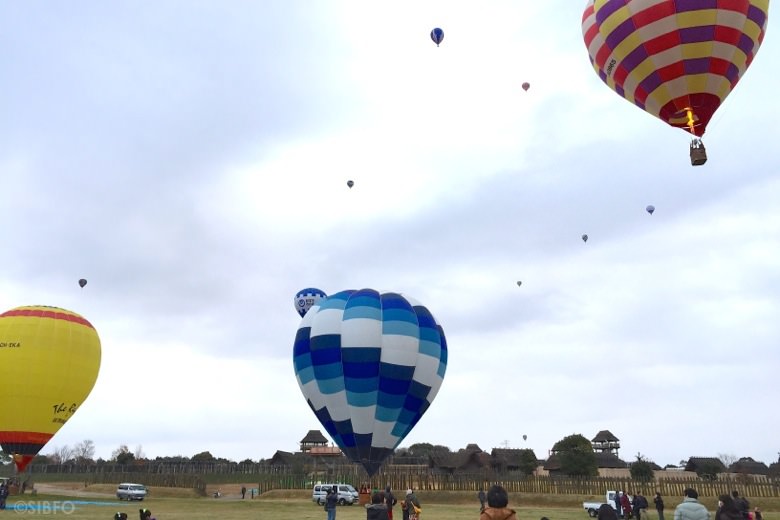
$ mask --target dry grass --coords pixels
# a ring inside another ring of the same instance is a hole
[[[190,489],[152,488],[148,499],[142,502],[117,501],[113,495],[115,486],[107,484],[85,486],[71,483],[63,484],[46,483],[47,494],[40,488],[37,496],[26,495],[9,499],[9,505],[19,502],[43,504],[70,500],[74,501],[95,502],[90,504],[70,504],[76,509],[69,515],[62,512],[15,512],[14,517],[26,517],[32,520],[37,516],[71,516],[79,520],[110,520],[116,511],[126,512],[131,520],[136,520],[139,508],[149,508],[157,519],[162,520],[283,520],[324,520],[326,515],[322,508],[312,504],[309,491],[293,490],[279,490],[266,493],[254,499],[240,500],[240,486],[217,486],[225,495],[219,499],[208,497],[194,497]],[[510,505],[516,509],[521,520],[539,520],[543,515],[552,520],[591,520],[580,506],[584,497],[558,495],[539,495],[511,494]],[[419,497],[423,506],[423,520],[477,520],[479,516],[475,492],[420,492]],[[763,507],[765,520],[780,520],[780,499],[754,499],[755,504]],[[367,517],[363,507],[356,505],[338,507],[337,520],[363,520]],[[666,518],[671,520],[676,501],[669,498]],[[658,520],[655,513],[651,512],[646,520]]]

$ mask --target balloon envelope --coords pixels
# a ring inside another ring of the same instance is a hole
[[[430,36],[433,42],[436,43],[436,44],[438,48],[439,44],[443,41],[443,30],[440,28],[434,28],[431,32]]]
[[[350,188],[352,188],[354,184],[355,183],[351,180],[348,180],[347,182],[347,186]]]
[[[315,288],[305,288],[296,293],[294,300],[295,309],[301,317],[304,317],[307,312],[322,299],[327,297],[326,293],[319,289]]]
[[[293,353],[294,370],[301,390],[309,405],[328,433],[349,459],[362,465],[371,476],[414,427],[432,403],[443,381],[447,363],[447,346],[443,330],[426,307],[398,293],[383,293],[370,289],[343,291],[330,296],[311,309],[302,320],[297,331]]]
[[[592,65],[601,79],[620,96],[670,125],[687,129],[693,124],[692,132],[697,136],[702,136],[710,119],[738,82],[754,58],[764,37],[768,18],[768,0],[693,1],[625,0],[589,0],[583,15],[582,30]]]
[[[646,211],[651,215],[654,213],[655,209],[656,208],[652,205],[648,205],[646,208]]]
[[[82,289],[86,284],[87,286],[87,280],[82,278],[78,282],[79,285]]]
[[[524,91],[528,91],[530,87],[530,84],[528,82],[524,82],[522,85],[522,87]]]
[[[520,286],[522,285],[522,281],[517,281],[517,285]]]
[[[587,242],[588,238],[588,235],[587,234],[583,234],[581,237],[584,242]]]
[[[522,436],[524,441],[527,440],[527,435],[525,434]]]
[[[59,308],[42,306],[17,307],[0,315],[0,367],[0,393],[3,397],[3,412],[0,418],[0,445],[5,452],[11,455],[18,471],[22,472],[43,447],[73,415],[89,395],[97,378],[101,360],[101,347],[97,332],[88,321],[76,313]]]

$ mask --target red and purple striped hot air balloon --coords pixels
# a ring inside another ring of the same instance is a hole
[[[712,116],[738,82],[753,60],[764,37],[767,25],[769,0],[589,0],[583,15],[582,30],[591,61],[600,78],[622,97],[672,126],[689,130],[698,139],[703,135]]]

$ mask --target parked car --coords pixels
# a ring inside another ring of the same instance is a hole
[[[143,501],[148,492],[146,487],[144,485],[135,483],[122,483],[118,485],[116,493],[118,499],[134,500]]]
[[[338,486],[338,505],[352,505],[355,503],[359,502],[359,493],[352,485],[341,483],[335,484],[325,483],[323,484],[316,484],[313,489],[312,500],[319,505],[324,505],[328,491],[335,486]]]

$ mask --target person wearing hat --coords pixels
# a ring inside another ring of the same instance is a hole
[[[419,516],[417,510],[421,509],[420,503],[418,499],[411,488],[406,490],[406,496],[402,504],[403,516],[403,520],[418,520]]]

